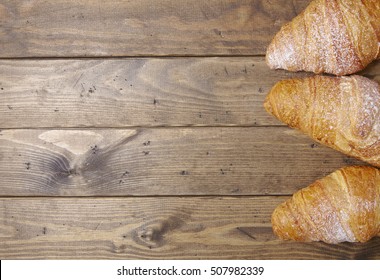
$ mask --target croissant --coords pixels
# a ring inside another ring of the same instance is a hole
[[[364,77],[356,75],[344,77],[317,76],[279,81],[272,89],[265,99],[264,107],[267,111],[291,127],[298,129],[320,143],[326,145],[343,153],[369,163],[380,168],[380,91],[379,86],[376,82]]]
[[[278,206],[274,211],[272,215],[272,224],[274,233],[283,240],[309,241],[323,241],[327,243],[352,242],[365,242],[376,236],[380,236],[380,170],[367,166],[353,166],[340,169],[304,188],[295,193],[291,198]]]
[[[289,23],[285,24],[273,39],[267,50],[266,60],[269,67],[273,69],[285,69],[291,71],[308,71],[316,73],[328,73],[338,75],[345,75],[355,73],[363,69],[374,60],[380,58],[380,0],[313,0],[306,9]]]

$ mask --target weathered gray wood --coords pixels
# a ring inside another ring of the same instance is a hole
[[[93,0],[64,0],[46,1],[42,0],[28,1],[19,0],[9,1],[2,0],[0,4],[0,57],[19,57],[116,56],[159,55],[248,55],[263,54],[269,42],[282,24],[288,21],[303,9],[311,0],[288,1],[284,0],[267,1],[261,0],[212,0],[208,1],[194,0],[163,0],[157,1],[147,0],[131,1],[123,0],[115,1]]]
[[[323,176],[343,166],[361,163],[328,148],[318,145],[307,137],[294,130],[285,127],[207,128],[180,128],[84,130],[3,130],[0,134],[0,195],[23,196],[92,196],[129,195],[242,195],[289,194]]]
[[[363,244],[352,244],[328,245],[320,242],[306,243],[285,242],[278,239],[272,232],[270,218],[273,209],[287,197],[221,198],[187,198],[174,197],[170,198],[103,198],[99,199],[69,198],[65,199],[59,198],[0,199],[0,259],[158,259],[355,259],[380,259],[380,237]]]

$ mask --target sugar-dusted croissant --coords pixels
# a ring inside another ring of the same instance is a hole
[[[300,130],[318,142],[351,156],[367,162],[380,168],[380,93],[379,84],[367,78],[356,75],[345,77],[318,76],[284,80],[277,83],[267,96],[264,105],[267,111],[289,126]]]
[[[329,73],[337,75],[343,75],[355,73],[363,69],[374,60],[380,58],[380,0],[313,0],[304,11],[290,22],[284,25],[274,38],[267,50],[266,60],[271,69],[284,69],[292,71],[308,71],[316,73]]]
[[[272,214],[272,224],[274,233],[282,239],[286,240],[307,241],[323,241],[327,243],[352,242],[365,242],[378,235],[380,236],[380,170],[372,167],[356,166],[351,166],[340,169],[304,188],[295,193],[291,198],[277,207]]]

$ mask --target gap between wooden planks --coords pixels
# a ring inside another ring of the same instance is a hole
[[[260,126],[281,125],[281,123],[267,113],[263,107],[265,97],[273,85],[280,80],[292,77],[302,77],[311,74],[269,70],[263,57],[215,57],[213,58],[169,58],[165,59],[153,58],[105,59],[65,60],[0,60],[0,128],[73,127],[108,127],[149,126]],[[380,82],[380,64],[374,63],[362,73]]]
[[[1,227],[0,242],[0,256],[4,259],[137,259],[347,259],[358,258],[375,259],[380,257],[380,237],[365,243],[344,243],[337,245],[328,245],[322,242],[302,243],[280,241],[273,235],[270,222],[270,216],[275,206],[284,201],[285,197],[217,198],[207,198],[157,197],[155,198],[48,198],[24,198],[0,199],[0,223]]]

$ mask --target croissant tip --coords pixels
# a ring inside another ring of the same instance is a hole
[[[288,237],[287,239],[288,230],[286,230],[290,223],[286,217],[286,214],[288,210],[286,206],[287,202],[284,202],[274,209],[274,210],[271,216],[272,229],[275,235],[280,238],[284,240],[290,239]]]
[[[265,61],[267,65],[270,69],[280,69],[281,67],[278,63],[276,57],[276,49],[273,42],[268,46],[268,47],[266,51],[265,60]]]
[[[281,240],[291,240],[295,241],[308,242],[312,241],[307,235],[303,233],[299,226],[296,218],[291,212],[288,206],[292,203],[289,199],[281,204],[277,207],[275,209],[272,214],[271,219],[273,233]]]
[[[263,105],[265,109],[268,113],[273,114],[273,109],[271,103],[269,99],[269,96],[267,96],[265,100]]]
[[[282,81],[278,81],[271,89],[267,95],[264,101],[264,107],[267,112],[272,115],[277,116],[277,100],[276,102],[277,97],[284,89],[288,82],[288,80],[280,80]]]

